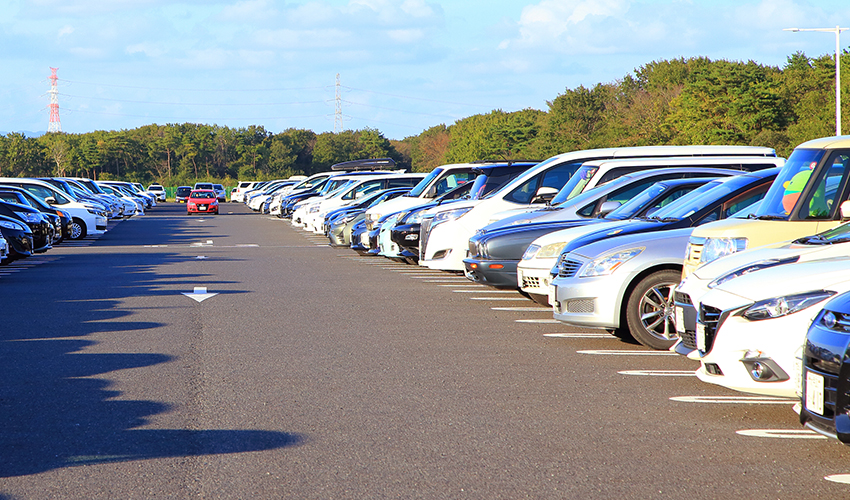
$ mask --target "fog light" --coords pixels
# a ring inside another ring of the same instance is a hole
[[[760,356],[754,357],[746,357],[740,360],[745,366],[752,379],[757,382],[779,382],[789,380],[790,376],[772,359],[762,354]]]
[[[751,375],[757,380],[768,380],[774,376],[773,371],[767,366],[761,362],[756,361],[752,365],[751,371]]]

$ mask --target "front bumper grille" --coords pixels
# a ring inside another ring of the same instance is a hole
[[[425,259],[425,252],[427,247],[428,239],[430,233],[432,218],[423,218],[420,224],[419,252],[420,261]]]
[[[704,325],[705,333],[705,352],[709,352],[713,346],[722,311],[720,309],[702,304],[700,306],[698,321]]]
[[[522,275],[522,288],[540,288],[540,277],[534,277],[528,276]]]
[[[581,267],[582,263],[576,260],[569,258],[569,254],[563,254],[560,258],[557,266],[558,272],[558,277],[569,278],[575,276],[580,267]]]

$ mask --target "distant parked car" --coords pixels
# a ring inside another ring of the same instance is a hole
[[[190,194],[192,191],[192,187],[188,186],[181,186],[177,188],[175,196],[175,201],[181,203],[186,203]]]
[[[225,202],[227,201],[226,197],[227,197],[225,188],[224,188],[222,184],[213,184],[213,189],[216,193],[217,195],[217,199],[221,202]]]
[[[215,191],[209,190],[192,190],[187,200],[187,214],[198,213],[211,213],[218,214],[219,210],[219,206],[217,197]]]
[[[147,191],[152,194],[156,196],[157,201],[164,202],[166,201],[166,190],[162,185],[158,184],[152,184],[148,186]]]

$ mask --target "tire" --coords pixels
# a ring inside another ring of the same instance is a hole
[[[662,270],[649,275],[640,281],[630,294],[627,303],[626,317],[628,328],[633,338],[645,346],[658,350],[667,350],[675,343],[678,337],[676,332],[674,310],[673,293],[675,288],[681,279],[681,272],[673,270]]]
[[[72,221],[69,225],[69,238],[75,240],[84,238],[87,234],[87,230],[85,222],[78,218],[72,218]]]

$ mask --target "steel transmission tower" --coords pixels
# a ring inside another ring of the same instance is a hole
[[[48,133],[55,132],[61,132],[61,126],[59,114],[57,79],[57,72],[58,68],[51,68],[51,75],[49,79],[51,82],[49,112],[49,120]]]
[[[338,133],[343,131],[343,125],[342,104],[340,90],[341,86],[340,81],[340,75],[338,72],[336,75],[336,87],[335,99],[336,107],[335,112],[334,133]]]

